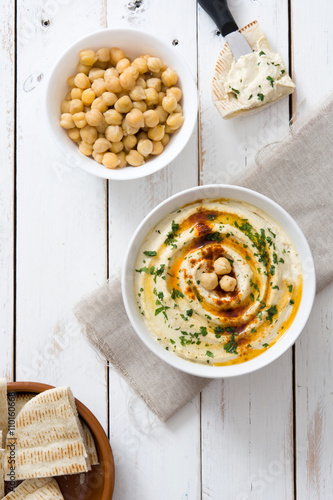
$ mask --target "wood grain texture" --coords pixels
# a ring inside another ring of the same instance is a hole
[[[114,500],[122,500],[126,498],[148,499],[157,497],[161,500],[181,498],[193,500],[199,499],[201,494],[200,475],[200,433],[199,396],[166,424],[161,424],[147,409],[114,371],[110,372],[110,407],[111,441],[116,458],[117,478],[114,496]],[[181,155],[165,169],[149,177],[126,183],[109,182],[109,195],[110,273],[121,264],[124,256],[124,251],[134,230],[148,212],[159,203],[172,194],[197,184],[197,135],[195,134]],[[108,27],[119,26],[133,27],[147,31],[157,36],[186,58],[187,62],[195,78],[197,71],[196,36],[196,3],[191,0],[170,0],[166,3],[150,0],[139,2],[113,0],[108,2]],[[172,45],[173,40],[178,40],[178,45]]]
[[[15,94],[15,51],[14,40],[15,12],[14,1],[2,0],[0,4],[1,13],[0,20],[0,59],[3,70],[1,80],[1,93],[3,97],[2,108],[0,115],[0,135],[1,139],[0,156],[0,251],[0,345],[0,377],[6,377],[9,381],[13,375],[13,340],[14,326],[13,322],[14,296],[13,284],[14,280],[14,242],[13,238],[14,216],[14,124],[15,116],[14,112]]]
[[[17,7],[18,17],[17,25],[18,35],[17,56],[18,60],[17,91],[17,199],[17,379],[32,380],[58,385],[70,385],[76,397],[93,410],[103,425],[107,425],[107,398],[105,360],[100,361],[89,344],[85,342],[76,324],[69,313],[81,296],[94,289],[106,279],[106,185],[104,181],[74,169],[55,147],[43,120],[44,96],[47,77],[55,62],[70,44],[88,32],[104,27],[105,16],[104,1],[80,3],[79,22],[77,4],[66,2],[46,2],[42,8],[40,1],[20,0]]]
[[[291,350],[273,364],[251,375],[228,380],[214,382],[202,393],[202,496],[204,500],[220,498],[219,491],[227,499],[232,498],[236,500],[293,499],[293,411],[292,354]],[[212,102],[210,89],[212,74],[217,57],[223,45],[223,39],[216,35],[216,27],[203,10],[199,9],[198,41],[199,45],[199,72],[201,111],[201,163],[203,183],[232,183],[250,165],[259,149],[268,143],[281,139],[288,133],[289,111],[288,100],[283,100],[255,115],[223,121]],[[236,0],[228,4],[240,27],[254,20],[258,20],[272,47],[280,53],[288,64],[288,1],[275,1],[268,3]],[[216,458],[212,461],[212,449]]]
[[[333,286],[329,285],[316,298],[314,308],[307,326],[296,344],[296,431],[296,482],[297,498],[307,500],[324,500],[333,498],[333,481],[332,476],[333,460],[332,456],[333,438],[332,422],[333,418],[333,382],[332,378],[333,346],[332,332],[333,326]],[[297,89],[294,104],[296,115],[296,122],[303,119],[328,95],[332,92],[333,70],[333,37],[330,23],[333,18],[333,4],[326,0],[316,3],[315,10],[311,1],[292,0],[293,61],[294,73]],[[313,92],[313,81],[316,81],[316,92]],[[322,228],[327,230],[332,228]]]

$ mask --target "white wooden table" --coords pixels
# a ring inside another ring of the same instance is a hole
[[[318,296],[308,325],[294,348],[272,365],[250,376],[214,382],[165,425],[159,422],[119,376],[93,350],[75,328],[71,315],[71,308],[83,295],[99,286],[123,258],[124,250],[135,227],[153,207],[170,195],[199,183],[232,182],[251,162],[259,148],[286,135],[291,114],[303,117],[313,105],[332,90],[333,72],[333,3],[329,0],[230,0],[230,7],[240,26],[257,18],[273,47],[289,62],[298,89],[290,103],[287,99],[253,116],[226,122],[220,118],[211,101],[210,81],[215,61],[223,43],[213,23],[194,0],[44,0],[0,0],[1,111],[0,116],[0,304],[1,310],[0,375],[12,380],[35,380],[56,385],[69,384],[74,392],[96,415],[109,434],[115,457],[116,471],[115,500],[209,500],[329,500],[333,499],[332,458],[333,436],[332,321],[333,287],[329,287]],[[163,171],[142,180],[126,183],[104,181],[72,168],[52,143],[43,119],[43,96],[46,78],[58,57],[76,39],[106,26],[134,26],[159,36],[185,57],[198,83],[200,96],[200,119],[197,131],[181,156]]]

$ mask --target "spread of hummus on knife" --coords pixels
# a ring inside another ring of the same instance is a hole
[[[183,207],[162,219],[146,238],[139,252],[136,264],[135,293],[138,307],[150,332],[164,348],[190,361],[215,365],[241,363],[257,356],[273,345],[286,331],[296,315],[302,295],[302,267],[294,245],[284,230],[269,215],[252,205],[231,199],[201,200]]]

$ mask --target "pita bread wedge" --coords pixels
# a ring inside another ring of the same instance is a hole
[[[15,441],[12,436],[7,435],[7,454],[9,459],[10,444],[14,443],[15,453],[15,471],[17,480],[65,475],[86,472],[91,469],[90,461],[84,440],[83,430],[78,416],[74,398],[69,387],[61,387],[42,392],[27,402],[17,416],[15,424]]]
[[[5,451],[4,449],[0,449],[0,498],[1,500],[4,496],[4,463]],[[2,438],[2,431],[0,431],[0,438]]]
[[[31,400],[31,399],[35,397],[35,394],[31,393],[18,393],[16,394],[15,395],[15,402],[13,406],[11,406],[13,413],[13,417],[16,419],[18,415],[27,402]],[[7,403],[10,404],[10,403],[11,402]]]
[[[0,448],[4,447],[5,443],[5,438],[7,434],[8,428],[8,419],[7,396],[7,383],[5,378],[0,378],[0,431],[2,431],[2,439],[0,442]]]
[[[212,92],[213,102],[222,116],[226,119],[245,114],[250,114],[270,105],[279,99],[292,93],[295,89],[295,85],[289,76],[283,61],[280,55],[272,51],[266,38],[257,21],[254,21],[238,31],[244,35],[254,52],[243,56],[236,61],[227,42],[219,55],[214,72],[212,83]]]
[[[80,419],[82,424],[85,441],[90,461],[91,465],[96,465],[99,463],[98,458],[97,452],[94,439],[89,427],[88,426],[84,421]]]
[[[59,488],[57,481],[53,478],[46,478],[44,479],[33,479],[23,481],[16,489],[4,497],[4,500],[65,500]]]

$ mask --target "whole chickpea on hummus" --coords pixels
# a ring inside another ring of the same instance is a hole
[[[138,307],[150,332],[164,348],[190,361],[215,365],[240,363],[257,356],[273,345],[286,331],[296,315],[302,295],[302,267],[295,248],[288,235],[269,215],[252,205],[234,200],[219,199],[215,200],[201,200],[183,207],[161,220],[146,238],[139,252],[136,264],[135,293]]]

